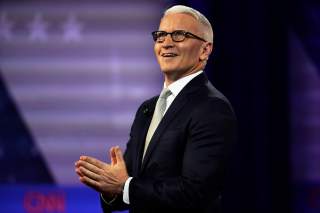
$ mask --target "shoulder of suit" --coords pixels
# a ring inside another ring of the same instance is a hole
[[[159,96],[155,96],[151,98],[144,101],[139,107],[137,111],[138,112],[142,110],[143,111],[147,110],[145,109],[149,109],[153,108],[153,107],[155,104]]]
[[[155,96],[144,101],[141,105],[141,106],[148,105],[156,103],[157,100],[159,96],[160,95],[156,96]]]
[[[234,115],[234,111],[232,106],[228,100],[228,99],[223,96],[212,96],[214,97],[209,97],[198,102],[194,108],[193,113],[198,114],[202,114],[205,116],[207,116],[209,112],[209,114],[213,114],[220,113]]]
[[[233,109],[230,102],[229,101],[225,96],[208,81],[206,84],[199,87],[198,88],[195,93],[192,94],[190,98],[192,100],[194,108],[196,108],[195,112],[205,111],[209,112],[218,111],[223,111],[233,113]]]

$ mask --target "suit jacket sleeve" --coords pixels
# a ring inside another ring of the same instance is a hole
[[[121,193],[112,203],[108,204],[103,201],[100,196],[100,202],[102,209],[104,213],[110,213],[113,211],[125,210],[129,208],[129,205],[128,205],[123,202],[123,196]],[[124,161],[125,159],[128,175],[132,177],[133,176],[132,171],[132,161],[128,159],[132,159],[132,153],[133,153],[131,149],[132,144],[131,141],[131,135],[132,129],[130,132],[130,136],[129,140],[127,144],[126,150],[124,154]],[[135,116],[135,120],[133,123],[137,122],[136,121],[137,115],[138,115],[145,112],[143,112],[145,104],[144,102],[138,109]]]
[[[211,198],[219,198],[223,184],[225,166],[227,157],[229,154],[231,144],[234,140],[235,136],[235,117],[229,103],[222,99],[218,98],[213,98],[201,103],[192,110],[185,134],[187,134],[187,140],[185,143],[184,153],[182,163],[181,171],[179,176],[160,178],[137,177],[132,179],[129,188],[130,205],[143,209],[177,209],[181,210],[186,209],[198,209],[206,203],[214,200]]]

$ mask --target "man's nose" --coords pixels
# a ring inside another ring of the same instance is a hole
[[[163,43],[162,41],[162,46],[165,48],[169,48],[174,46],[174,40],[173,42],[172,38],[170,34],[167,34],[165,37]]]

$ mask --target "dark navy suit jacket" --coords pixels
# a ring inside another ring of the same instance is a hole
[[[131,213],[145,213],[194,212],[199,213],[220,212],[220,203],[226,166],[232,145],[236,136],[236,119],[230,103],[208,80],[205,74],[200,74],[188,83],[176,97],[164,116],[153,136],[146,152],[143,162],[142,157],[146,135],[151,121],[156,102],[158,97],[147,100],[139,107],[131,128],[130,137],[125,153],[125,159],[129,176],[133,177],[130,183],[129,190],[130,205],[124,204],[121,196],[109,206],[101,202],[104,212],[128,208]]]

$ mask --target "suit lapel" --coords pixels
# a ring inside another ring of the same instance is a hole
[[[164,133],[167,127],[176,116],[186,103],[187,103],[189,94],[196,91],[199,87],[204,85],[208,80],[205,74],[201,74],[196,77],[188,83],[176,97],[161,121],[158,126],[152,137],[148,147],[144,158],[142,163],[140,172],[143,172],[146,166],[152,155],[152,153],[156,147],[162,134]],[[145,138],[150,124],[156,102],[156,100],[153,105],[153,109],[150,117],[151,117],[148,121],[144,130],[143,136],[140,143],[142,147],[139,148],[139,163],[142,159],[143,150],[145,142]]]
[[[179,94],[171,105],[161,121],[158,126],[152,137],[148,147],[144,158],[142,163],[141,172],[142,172],[146,164],[150,158],[155,148],[159,141],[160,137],[166,129],[169,123],[170,125],[172,118],[173,120],[175,116],[187,102],[187,99],[185,95],[180,96]]]
[[[145,116],[145,122],[144,122],[140,132],[138,140],[137,153],[135,163],[135,169],[137,175],[140,171],[142,158],[144,148],[145,140],[148,129],[151,122],[152,117],[155,107],[157,99],[158,98],[154,98],[150,103],[145,104],[142,109],[143,116]]]

